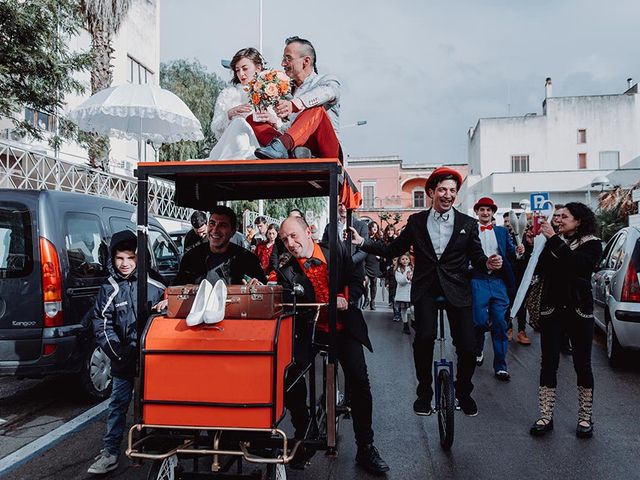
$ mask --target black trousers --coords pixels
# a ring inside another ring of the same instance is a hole
[[[557,373],[561,348],[565,334],[570,336],[574,369],[577,375],[577,385],[588,388],[593,388],[594,384],[591,362],[591,355],[594,330],[594,320],[592,316],[588,317],[580,316],[574,309],[566,307],[557,307],[551,314],[541,316],[541,353],[542,351],[540,378],[540,386],[555,388],[557,384]]]
[[[437,331],[437,312],[435,298],[439,295],[428,292],[414,303],[416,328],[413,346],[415,367],[418,383],[417,396],[431,402],[433,395],[432,381],[434,344]],[[473,320],[472,307],[455,307],[447,303],[446,308],[447,316],[457,356],[456,397],[463,398],[470,395],[473,389],[472,377],[475,370],[476,344],[475,330]]]
[[[367,275],[367,277],[369,281],[369,296],[371,304],[372,305],[374,304],[377,293],[377,287],[378,277]]]
[[[365,445],[373,443],[374,434],[372,428],[372,397],[367,368],[362,344],[346,330],[337,334],[337,356],[345,377],[345,383],[348,387],[354,433],[357,445]],[[309,411],[307,405],[307,386],[304,378],[292,386],[285,396],[285,404],[291,415],[296,438],[302,439],[309,420]],[[284,387],[288,389],[310,361],[312,348],[307,343],[308,347],[303,350],[302,345],[294,346],[296,361],[294,367],[289,369]],[[316,340],[320,343],[328,343],[327,334],[316,332]]]

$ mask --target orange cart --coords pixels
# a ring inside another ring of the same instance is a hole
[[[148,479],[180,479],[203,478],[234,479],[286,479],[286,466],[302,443],[289,438],[280,424],[286,414],[284,403],[286,369],[292,362],[294,324],[298,307],[315,307],[318,312],[321,305],[294,303],[285,305],[282,313],[273,319],[225,319],[218,324],[187,327],[184,319],[149,314],[141,307],[147,305],[146,286],[148,207],[155,199],[149,177],[176,183],[175,203],[180,206],[206,211],[220,201],[329,196],[330,223],[336,224],[339,201],[347,206],[349,222],[352,209],[359,205],[359,195],[338,159],[293,159],[289,160],[156,162],[140,162],[136,173],[138,180],[138,209],[137,218],[139,267],[138,286],[138,329],[140,341],[139,375],[136,384],[133,427],[129,430],[127,455],[136,461],[153,460]],[[330,274],[329,345],[316,345],[314,359],[297,381],[309,381],[310,422],[303,444],[310,448],[336,453],[339,416],[348,413],[348,408],[340,404],[335,343],[337,312],[337,285],[335,257],[330,257]],[[329,229],[330,249],[337,249],[336,229]]]

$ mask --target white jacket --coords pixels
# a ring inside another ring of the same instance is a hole
[[[412,267],[407,267],[404,273],[398,269],[395,272],[395,277],[397,284],[395,299],[396,301],[409,302],[411,301],[411,281],[407,277],[407,273],[412,271]]]

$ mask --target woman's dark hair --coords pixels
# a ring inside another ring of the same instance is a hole
[[[259,51],[255,48],[249,47],[240,50],[235,54],[230,63],[230,68],[232,72],[233,77],[231,82],[235,85],[240,84],[240,81],[237,76],[235,70],[235,66],[241,59],[245,58],[249,60],[257,67],[264,68],[266,63],[263,58]]]
[[[380,227],[378,223],[372,220],[368,223],[368,229],[370,237],[371,235],[372,229],[374,225],[377,226],[377,231],[375,235],[372,238],[379,240],[382,238],[382,233]]]
[[[571,202],[564,205],[563,209],[567,209],[574,218],[580,222],[576,230],[576,237],[578,239],[587,235],[596,235],[598,231],[598,223],[594,212],[585,204],[578,202]]]
[[[389,224],[385,227],[383,236],[386,238],[387,238],[392,230],[394,230],[393,231],[395,235],[396,230],[395,225]]]
[[[268,224],[267,231],[272,230],[276,230],[274,231],[279,232],[279,226],[274,223]]]

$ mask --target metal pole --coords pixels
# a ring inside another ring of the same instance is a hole
[[[259,51],[262,56],[263,53],[263,0],[259,0]]]

